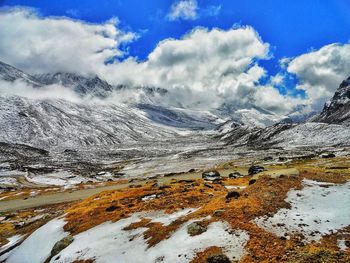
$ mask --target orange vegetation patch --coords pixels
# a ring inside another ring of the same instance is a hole
[[[164,187],[160,187],[150,184],[136,188],[104,192],[89,198],[67,210],[65,230],[74,234],[79,233],[107,221],[114,221],[131,216],[135,212],[154,210],[163,210],[167,213],[171,213],[179,209],[194,207],[201,207],[195,212],[176,220],[167,226],[144,219],[130,225],[125,229],[135,229],[141,227],[149,228],[143,233],[150,247],[167,238],[185,222],[191,219],[196,219],[210,216],[212,217],[204,223],[208,224],[215,221],[226,221],[235,229],[241,229],[247,231],[251,237],[246,248],[247,252],[241,262],[260,262],[264,259],[269,259],[276,262],[285,254],[286,242],[256,226],[251,220],[260,216],[273,214],[283,207],[290,205],[284,201],[288,191],[292,188],[301,188],[301,178],[287,178],[271,179],[267,177],[263,177],[254,184],[238,192],[241,196],[237,199],[226,199],[228,191],[224,185],[233,185],[248,186],[249,177],[234,179],[224,179],[220,182],[210,184],[209,188],[203,180],[180,182],[174,182]],[[193,262],[202,262],[203,256],[210,256],[210,249],[197,255]],[[142,197],[156,194],[157,198],[142,202]]]

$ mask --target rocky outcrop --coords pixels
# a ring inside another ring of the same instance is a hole
[[[326,103],[322,111],[319,116],[314,119],[315,122],[320,122],[336,124],[350,124],[350,77],[343,81],[340,85],[332,99]]]
[[[64,249],[70,245],[74,240],[73,236],[70,235],[57,242],[54,246],[51,251],[51,257],[53,257],[58,254]]]
[[[188,224],[187,231],[190,236],[194,236],[199,235],[207,231],[207,227],[199,222],[194,222],[189,225]]]

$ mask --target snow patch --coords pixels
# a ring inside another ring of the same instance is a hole
[[[208,230],[200,235],[192,237],[187,233],[187,227],[192,221],[185,223],[167,239],[162,241],[153,247],[149,248],[143,234],[146,228],[141,228],[129,231],[123,230],[126,226],[139,220],[142,214],[138,213],[129,218],[120,220],[114,223],[107,222],[75,236],[73,243],[61,252],[60,254],[53,258],[51,262],[71,262],[75,260],[93,259],[97,262],[127,262],[131,263],[156,262],[167,262],[176,263],[189,262],[195,257],[196,253],[202,251],[206,248],[212,246],[217,246],[222,247],[224,252],[233,260],[239,260],[243,255],[244,251],[244,247],[249,238],[248,234],[242,230],[234,231],[230,231],[230,227],[227,223],[219,222],[215,222],[209,225]],[[160,222],[166,225],[181,217],[191,212],[188,209],[169,215],[153,212],[152,222]],[[146,217],[151,215],[149,212]]]
[[[51,250],[55,244],[57,242],[68,235],[68,233],[64,232],[63,227],[65,223],[63,219],[54,219],[38,229],[25,240],[18,248],[14,249],[7,259],[6,263],[32,263],[34,262],[39,263],[43,262],[50,256]]]
[[[324,235],[329,234],[350,225],[350,208],[349,204],[350,196],[350,182],[340,185],[326,183],[322,183],[309,180],[303,180],[303,189],[299,190],[291,190],[288,194],[286,201],[291,204],[291,209],[280,209],[273,217],[260,217],[254,220],[257,225],[279,236],[284,236],[293,233],[299,233],[304,235],[307,241],[318,240]]]

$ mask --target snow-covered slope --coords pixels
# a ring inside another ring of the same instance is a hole
[[[12,82],[18,80],[24,81],[25,82],[35,87],[43,86],[42,85],[39,80],[32,76],[27,74],[20,70],[14,67],[0,61],[0,79],[6,81]]]
[[[335,94],[331,100],[325,104],[324,108],[320,115],[316,117],[314,121],[327,123],[344,124],[350,124],[350,76],[348,79],[343,81],[337,90]]]
[[[57,73],[55,74],[46,74],[35,76],[39,81],[45,85],[59,84],[60,85],[71,88],[73,90],[78,94],[83,96],[88,95],[100,97],[106,97],[112,92],[113,88],[110,84],[96,76],[86,77],[78,75],[71,73]]]
[[[107,145],[138,141],[161,140],[182,136],[184,130],[181,127],[185,128],[189,132],[200,129],[207,129],[211,127],[211,119],[195,119],[187,114],[182,112],[172,111],[168,109],[163,111],[159,107],[155,113],[155,109],[152,113],[149,107],[138,108],[133,106],[109,104],[89,103],[73,103],[63,100],[44,100],[38,101],[15,96],[7,97],[0,96],[0,137],[2,142],[28,144],[36,147],[43,148],[56,146],[63,147],[75,147],[93,145]]]

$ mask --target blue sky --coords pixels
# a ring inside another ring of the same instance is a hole
[[[45,1],[41,0],[4,0],[1,5],[12,6],[27,6],[37,8],[43,16],[66,16],[92,22],[101,23],[113,17],[118,17],[122,28],[140,33],[141,37],[130,45],[130,55],[136,56],[141,59],[145,59],[149,53],[153,50],[159,41],[169,37],[178,38],[195,27],[201,26],[209,28],[217,27],[223,29],[230,29],[234,24],[249,25],[255,28],[264,41],[271,44],[274,59],[260,62],[272,74],[279,71],[278,60],[284,57],[293,57],[313,49],[318,49],[325,45],[336,42],[347,43],[350,37],[350,2],[346,0],[295,0],[291,1],[285,0],[247,0],[243,1],[227,0],[198,0],[199,12],[203,13],[198,19],[192,20],[179,19],[171,22],[166,17],[174,1],[166,0],[150,0],[146,1],[132,0],[110,0],[106,1],[86,0],[82,1],[76,0]],[[218,15],[211,15],[206,12],[210,7],[221,7]]]

